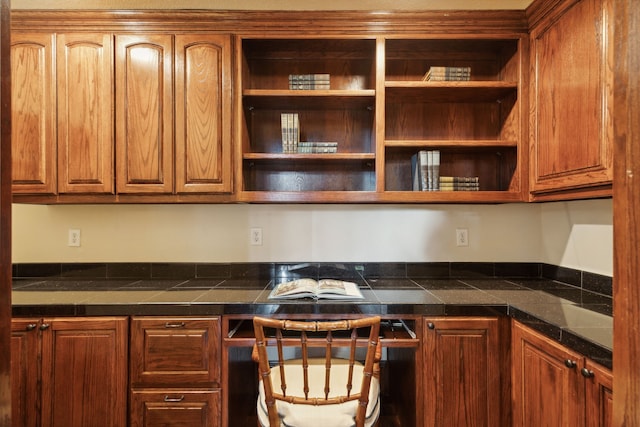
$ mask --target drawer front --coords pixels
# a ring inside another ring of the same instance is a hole
[[[131,395],[131,412],[130,427],[155,427],[178,426],[203,427],[219,427],[221,423],[221,392],[217,390],[200,390],[162,389],[158,390],[141,390],[133,391]]]
[[[132,319],[130,379],[132,387],[156,386],[217,387],[220,383],[220,317],[205,318],[159,317],[135,317]]]

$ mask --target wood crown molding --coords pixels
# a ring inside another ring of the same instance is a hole
[[[415,34],[441,33],[474,34],[482,33],[503,34],[522,34],[528,31],[526,11],[510,10],[476,11],[393,11],[232,11],[156,10],[73,11],[15,10],[11,12],[12,30],[29,30],[54,31],[62,27],[66,31],[156,31],[169,32],[176,31],[203,32],[263,33],[288,35],[292,34],[313,36],[319,33],[340,35]]]

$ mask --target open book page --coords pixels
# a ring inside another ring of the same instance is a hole
[[[269,295],[269,299],[284,298],[300,298],[309,297],[313,298],[342,299],[361,299],[364,297],[355,283],[332,279],[322,279],[318,281],[308,278],[304,278],[282,283],[275,287]]]

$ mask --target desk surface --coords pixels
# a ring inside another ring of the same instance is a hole
[[[611,368],[613,327],[611,299],[587,296],[581,289],[547,279],[362,279],[356,280],[365,298],[357,301],[316,300],[269,300],[268,295],[276,281],[269,279],[172,279],[118,280],[108,279],[82,280],[57,278],[53,279],[14,279],[12,301],[14,316],[86,316],[109,315],[190,315],[359,314],[378,314],[388,317],[407,315],[456,316],[502,315],[514,317],[563,344]]]

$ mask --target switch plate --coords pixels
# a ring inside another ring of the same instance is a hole
[[[464,228],[459,228],[457,229],[456,230],[456,246],[461,247],[465,247],[469,245],[468,236],[468,229]]]
[[[250,231],[250,245],[259,246],[263,245],[262,228],[251,228]]]
[[[69,229],[68,232],[68,246],[73,247],[77,247],[81,246],[81,234],[80,229]]]

